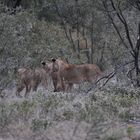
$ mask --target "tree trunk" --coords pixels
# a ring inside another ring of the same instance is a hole
[[[136,45],[135,54],[134,60],[135,58],[134,62],[135,66],[136,78],[136,84],[139,88],[140,86],[140,75],[139,62],[139,56],[140,42],[140,24],[139,22],[138,33],[138,37]]]

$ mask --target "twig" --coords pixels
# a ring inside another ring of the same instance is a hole
[[[108,81],[113,77],[115,77],[113,76],[117,73],[115,72],[110,76],[109,76],[105,83],[98,89],[100,89],[107,84]]]
[[[107,79],[104,83],[99,89],[100,89],[106,85],[111,78],[113,78],[116,73],[117,75],[117,70],[121,68],[122,67],[126,66],[132,63],[134,63],[134,60],[131,60],[131,61],[124,63],[126,64],[121,65],[115,70],[107,75],[104,76],[99,79],[95,82],[95,85],[97,85],[97,83],[100,83],[98,82],[104,79]],[[87,93],[94,88],[92,87],[85,92]]]

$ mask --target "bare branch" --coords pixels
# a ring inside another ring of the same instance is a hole
[[[98,88],[100,89],[108,83],[110,79],[114,77],[115,75],[116,73],[117,75],[117,70],[121,69],[123,67],[128,65],[135,62],[134,61],[133,59],[132,61],[126,62],[126,63],[121,65],[115,70],[111,72],[107,75],[103,76],[95,82],[95,85],[97,85],[101,80],[106,79],[106,80],[101,87]],[[92,87],[85,92],[87,93],[93,89],[93,87]]]
[[[123,24],[125,28],[127,38],[129,43],[132,50],[133,52],[134,50],[133,44],[131,40],[129,31],[127,22],[126,21],[124,17],[121,9],[120,8],[120,4],[118,5],[118,9],[115,7],[114,2],[113,0],[110,0],[113,8],[116,12],[118,17]],[[118,11],[119,11],[119,12],[118,13]]]
[[[61,21],[62,26],[64,30],[66,37],[67,38],[70,43],[71,41],[69,35],[68,36],[66,25],[64,20],[61,14],[58,6],[55,0],[53,0],[54,5],[56,9],[56,11]]]
[[[112,78],[113,78],[116,73],[117,72],[113,72],[113,73],[109,75],[111,76],[108,76],[107,80],[105,82],[100,88],[101,88],[106,85],[108,81]]]
[[[121,9],[119,8],[121,7],[118,7],[120,14],[124,21],[123,23],[125,28],[127,39],[129,43],[132,50],[133,51],[134,51],[134,47],[131,39],[130,36],[128,25],[124,17]]]
[[[115,10],[118,17],[122,23],[125,23],[125,21],[123,17],[121,17],[119,13],[118,12],[118,11],[115,6],[113,0],[110,0],[112,6],[114,10]]]
[[[132,6],[138,10],[140,11],[140,0],[128,0],[128,1],[130,4]]]
[[[107,3],[104,1],[102,2],[104,7],[106,10],[107,14],[113,25],[118,35],[126,49],[128,49],[129,51],[129,48],[127,44],[125,42],[117,26],[114,21],[114,20],[111,15],[108,9]],[[135,54],[134,56],[134,50],[132,49],[130,51],[130,53],[134,58]],[[130,35],[129,37],[129,32],[126,30],[127,33],[126,33],[129,39]],[[128,29],[126,25],[125,27],[127,29]],[[123,18],[119,19],[122,20],[122,19]],[[113,6],[114,8],[114,5]],[[124,22],[124,21],[123,20],[123,22]],[[131,41],[130,40],[130,42],[131,42]],[[131,47],[132,48],[132,45]]]
[[[135,69],[135,67],[134,67],[127,72],[127,77],[132,81],[130,82],[134,85],[132,77],[132,71],[136,70]]]

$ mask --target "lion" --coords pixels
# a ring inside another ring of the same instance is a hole
[[[66,88],[70,88],[71,88],[73,84],[79,84],[84,82],[95,83],[100,75],[102,74],[102,72],[99,67],[95,64],[78,64],[80,65],[74,64],[69,64],[60,59],[52,59],[53,66],[52,64],[52,70],[54,70],[58,72],[59,81],[56,83],[59,83],[63,81],[68,85],[72,85],[71,86]],[[69,89],[65,89],[67,90]]]
[[[53,84],[54,88],[54,92],[66,91],[68,89],[72,89],[70,88],[74,85],[70,84],[66,84],[64,80],[61,80],[59,75],[60,75],[58,70],[57,72],[58,66],[56,66],[56,69],[52,62],[48,62],[42,61],[41,63],[46,72],[49,73],[52,79]]]
[[[24,88],[26,89],[25,94],[25,98],[31,90],[32,89],[33,91],[37,91],[37,89],[40,83],[41,85],[41,82],[46,89],[47,87],[47,75],[46,71],[42,68],[38,68],[32,69],[28,67],[21,67],[23,68],[19,68],[17,72],[18,72],[19,80],[19,81],[16,93],[17,96],[21,97],[20,93]]]

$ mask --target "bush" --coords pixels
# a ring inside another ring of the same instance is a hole
[[[35,132],[36,131],[40,131],[38,130],[42,131],[40,130],[46,130],[49,125],[48,121],[46,120],[37,119],[33,119],[31,123],[31,129]]]

